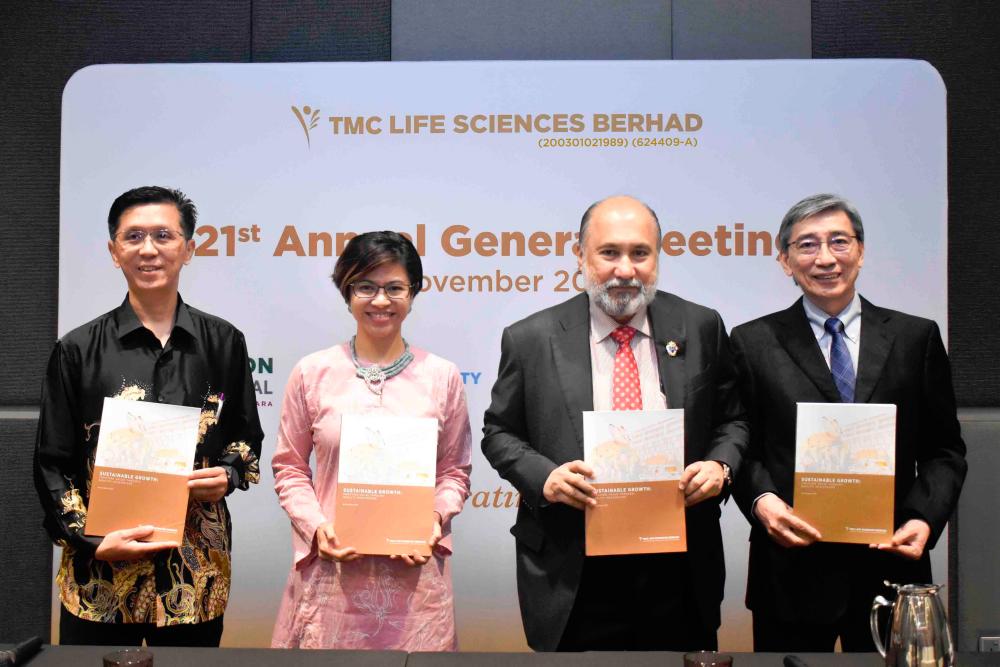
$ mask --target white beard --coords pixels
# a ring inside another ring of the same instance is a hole
[[[635,278],[628,280],[613,278],[603,283],[596,283],[592,280],[585,266],[583,272],[586,290],[592,302],[596,303],[601,310],[614,319],[633,316],[642,308],[654,300],[656,292],[656,278],[648,285]],[[633,295],[623,294],[614,297],[610,293],[610,288],[628,287],[639,288],[639,292]]]

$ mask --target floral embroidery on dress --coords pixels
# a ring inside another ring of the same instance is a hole
[[[396,599],[402,589],[394,577],[388,565],[383,562],[377,562],[367,580],[367,585],[362,591],[357,591],[350,596],[351,602],[362,611],[374,617],[376,624],[372,632],[364,635],[365,639],[376,637],[381,631],[386,622],[387,617],[395,610]]]

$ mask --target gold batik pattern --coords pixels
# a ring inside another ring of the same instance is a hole
[[[86,522],[87,510],[79,491],[71,486],[63,495],[61,499],[61,506],[62,512],[68,517],[67,526],[72,530],[83,530]]]
[[[246,490],[248,484],[255,484],[259,483],[260,476],[259,461],[256,455],[247,443],[242,441],[238,441],[229,444],[223,453],[223,457],[233,453],[237,454],[244,463],[243,478],[244,484],[242,489]]]
[[[205,407],[203,407],[200,415],[198,432],[199,436],[199,443],[204,442],[204,438],[210,428],[218,423],[220,404],[220,396],[217,394],[209,394],[205,399]]]
[[[151,558],[133,561],[106,562],[78,555],[75,548],[64,543],[60,566],[56,580],[61,602],[69,612],[85,620],[108,623],[154,623],[159,626],[206,622],[223,614],[227,605],[231,575],[228,512],[223,503],[189,501],[181,548],[167,550]],[[80,492],[71,487],[62,498],[62,511],[72,516],[68,527],[82,531],[86,521],[86,505]],[[256,483],[259,479],[259,467],[256,456],[244,442],[229,444],[223,454],[238,453],[246,466],[244,480]],[[199,421],[199,443],[218,421],[220,399],[219,395],[208,395]],[[97,438],[89,438],[90,430],[99,423],[85,425],[89,446],[85,495],[88,499],[96,452]],[[145,399],[146,390],[137,385],[128,385],[124,383],[117,397],[133,400]],[[161,593],[157,591],[155,562],[164,558],[164,570],[169,583]],[[194,466],[202,467],[200,460]]]
[[[223,614],[227,603],[230,585],[230,541],[227,529],[227,511],[222,503],[206,503],[191,501],[189,505],[181,548],[164,551],[166,572],[169,583],[165,592],[157,593],[154,559],[108,562],[77,557],[74,547],[64,546],[57,582],[61,601],[69,612],[86,620],[110,623],[154,623],[160,626],[209,621]],[[85,577],[78,581],[81,568]]]

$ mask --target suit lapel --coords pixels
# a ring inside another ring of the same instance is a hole
[[[582,294],[567,304],[567,308],[559,319],[560,329],[549,338],[558,381],[580,449],[579,458],[582,458],[583,444],[582,412],[593,410],[593,381],[589,335],[589,302],[586,294]]]
[[[800,298],[791,307],[780,313],[778,320],[778,326],[775,332],[776,337],[792,359],[821,392],[829,402],[841,402],[840,395],[833,381],[830,369],[827,365],[808,320]]]
[[[686,342],[686,328],[684,319],[677,303],[672,300],[670,296],[660,293],[648,309],[652,337],[657,358],[661,388],[666,396],[668,408],[683,408],[685,403],[687,378],[685,360]],[[675,343],[678,349],[676,356],[671,356],[665,351],[669,342]]]
[[[892,344],[892,337],[886,324],[892,315],[862,298],[861,329],[861,341],[855,391],[855,403],[865,403],[870,400],[888,357]]]

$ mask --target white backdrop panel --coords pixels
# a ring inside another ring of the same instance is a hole
[[[245,332],[260,388],[261,420],[265,430],[261,487],[232,497],[235,529],[234,583],[224,644],[266,645],[290,561],[289,525],[273,494],[270,465],[283,385],[299,357],[347,339],[355,327],[329,278],[336,256],[280,252],[292,228],[308,251],[308,234],[394,229],[421,238],[428,283],[405,326],[406,339],[455,361],[465,374],[474,436],[473,500],[455,522],[454,570],[460,640],[465,650],[524,649],[515,592],[510,486],[500,480],[478,452],[478,436],[497,366],[501,327],[572,295],[573,256],[554,252],[506,255],[470,245],[480,232],[572,233],[590,202],[613,193],[634,193],[657,210],[664,230],[680,240],[701,239],[706,252],[661,253],[661,287],[718,309],[729,326],[787,306],[799,293],[774,262],[773,246],[717,238],[738,232],[774,234],[786,208],[805,195],[831,190],[854,200],[866,221],[866,260],[859,289],[876,303],[933,318],[946,330],[946,205],[945,92],[939,76],[927,63],[907,61],[745,61],[737,62],[530,62],[96,66],[79,71],[67,85],[63,103],[59,315],[60,334],[117,305],[126,289],[107,258],[105,218],[113,197],[137,185],[159,184],[183,189],[198,205],[202,253],[182,275],[182,294],[189,303],[230,320]],[[729,650],[749,649],[749,617],[742,605],[746,568],[747,523],[731,503],[724,511],[728,577],[721,642]],[[566,114],[567,131],[554,132],[548,119],[526,132],[461,132],[461,117],[477,115]],[[481,289],[456,288],[450,278],[497,274],[541,276],[529,291]],[[595,115],[639,114],[642,122],[625,131],[603,132]],[[417,116],[437,116],[441,131],[392,132]],[[689,131],[649,127],[645,114],[699,123]],[[361,119],[369,133],[348,133],[343,118]],[[637,145],[662,138],[681,145]],[[585,144],[545,147],[544,141]],[[444,233],[458,224],[468,233]],[[939,556],[936,575],[946,576]]]

